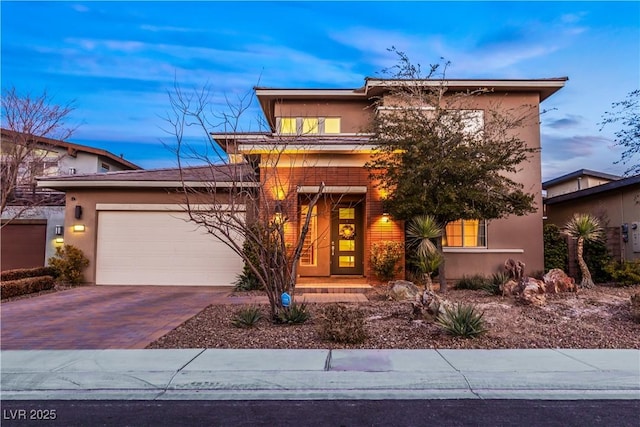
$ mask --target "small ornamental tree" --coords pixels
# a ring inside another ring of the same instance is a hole
[[[385,72],[390,76],[387,94],[378,101],[371,125],[371,143],[376,147],[367,166],[372,179],[380,183],[378,187],[387,194],[386,205],[390,213],[397,219],[408,220],[418,215],[431,215],[444,229],[448,223],[458,220],[496,219],[511,215],[524,215],[535,211],[533,194],[529,193],[512,177],[538,148],[529,146],[518,135],[518,130],[538,123],[536,106],[524,105],[517,108],[504,108],[498,103],[482,109],[473,109],[479,99],[490,91],[483,89],[467,92],[452,92],[445,77],[446,66],[432,65],[424,77],[419,66],[412,64],[405,54],[392,48],[399,58],[398,64]],[[440,290],[446,291],[444,261],[439,268]],[[442,236],[436,240],[438,249],[442,249]]]
[[[590,288],[594,286],[591,274],[587,264],[584,259],[584,245],[586,241],[593,242],[601,241],[604,235],[602,227],[598,218],[589,214],[574,214],[564,227],[564,232],[573,238],[577,239],[577,259],[581,272],[582,277],[580,285],[585,288]]]
[[[282,154],[296,142],[297,135],[277,135],[273,138],[253,139],[253,143],[268,147],[261,158],[234,152],[241,118],[253,102],[253,91],[217,110],[212,108],[209,88],[186,92],[176,83],[169,97],[171,108],[166,117],[167,132],[175,137],[175,144],[170,146],[175,153],[183,185],[184,209],[191,221],[202,227],[214,238],[226,245],[245,262],[245,275],[251,274],[265,291],[269,301],[272,321],[277,322],[287,319],[302,318],[306,313],[303,306],[293,303],[287,308],[283,303],[282,296],[285,292],[294,297],[299,262],[313,215],[305,215],[300,224],[291,221],[300,214],[296,209],[296,197],[311,211],[323,194],[324,182],[319,185],[316,193],[302,196],[283,183],[295,181],[286,175],[287,168],[278,168]],[[199,132],[202,145],[195,146],[187,142],[187,128],[196,128]],[[219,131],[219,139],[213,136],[212,131]],[[193,163],[205,166],[191,167]]]

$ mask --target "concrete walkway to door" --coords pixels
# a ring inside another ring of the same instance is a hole
[[[1,337],[0,346],[2,350],[94,349],[140,349],[167,333],[211,304],[233,303],[244,303],[244,298],[226,298],[232,287],[117,286],[85,286],[35,297],[6,302],[0,304],[1,322]]]

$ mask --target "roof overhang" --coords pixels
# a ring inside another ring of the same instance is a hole
[[[219,182],[189,181],[181,182],[183,181],[104,181],[88,180],[84,181],[80,180],[42,180],[37,182],[37,187],[42,188],[50,188],[59,190],[85,188],[181,188],[185,187],[192,188],[208,188],[212,187],[221,188],[248,188],[260,186],[258,182],[227,182],[229,181]]]
[[[378,96],[392,88],[405,86],[412,83],[418,86],[425,87],[444,87],[448,90],[458,91],[467,90],[485,89],[503,92],[535,92],[539,93],[541,102],[565,86],[568,77],[558,77],[560,78],[538,79],[510,79],[506,80],[498,79],[449,79],[443,80],[435,79],[413,80],[389,79],[366,78],[365,92],[368,97],[374,96]]]

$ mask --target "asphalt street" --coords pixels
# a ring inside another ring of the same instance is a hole
[[[2,401],[2,426],[239,426],[386,426],[565,426],[596,426],[637,427],[640,423],[640,400],[588,400],[572,401],[520,400],[408,400],[276,401]]]

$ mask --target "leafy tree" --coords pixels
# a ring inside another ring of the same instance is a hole
[[[590,271],[583,257],[584,251],[584,245],[586,241],[591,242],[601,241],[603,238],[603,229],[598,218],[590,214],[583,214],[577,213],[568,221],[564,228],[565,232],[577,240],[577,257],[582,276],[581,282],[581,286],[587,288],[593,287],[594,285]]]
[[[23,94],[19,93],[15,87],[2,89],[2,126],[3,130],[2,157],[0,164],[0,176],[2,187],[0,198],[0,213],[4,213],[8,205],[20,206],[12,215],[11,219],[18,217],[39,202],[35,197],[19,197],[18,190],[23,186],[30,187],[35,192],[35,177],[44,170],[45,161],[51,160],[51,152],[44,150],[39,142],[37,137],[44,137],[63,140],[70,137],[74,129],[66,125],[69,116],[75,109],[73,101],[65,104],[57,104],[45,90],[41,95]]]
[[[601,123],[601,130],[607,125],[612,125],[617,123],[621,123],[623,127],[614,134],[616,138],[616,144],[624,149],[620,160],[614,163],[630,164],[625,173],[627,175],[632,175],[640,173],[640,90],[634,90],[628,94],[625,100],[618,102],[612,103],[612,110],[605,113]]]
[[[378,187],[389,195],[386,201],[389,212],[397,219],[408,220],[418,215],[429,214],[444,227],[450,222],[462,219],[496,219],[511,215],[524,215],[534,211],[534,195],[524,191],[523,186],[509,177],[537,150],[518,137],[516,131],[530,124],[538,110],[529,105],[512,109],[502,108],[499,104],[480,110],[469,109],[488,91],[453,92],[448,90],[445,65],[441,73],[439,65],[431,65],[425,80],[418,65],[413,65],[405,54],[392,48],[399,58],[398,64],[385,72],[391,75],[388,93],[375,104],[376,109],[371,126],[371,141],[376,147],[370,161],[366,164],[372,178],[379,181]],[[447,291],[443,262],[439,268],[440,290]],[[442,237],[436,240],[438,248],[442,249]]]

